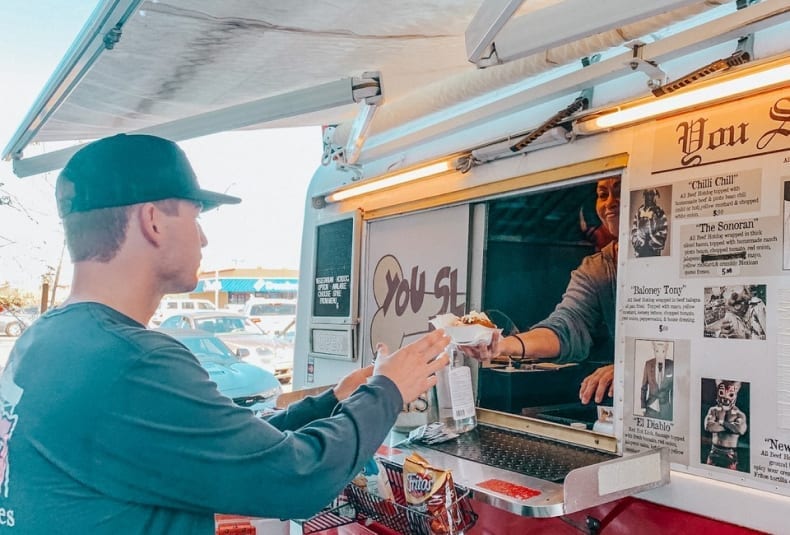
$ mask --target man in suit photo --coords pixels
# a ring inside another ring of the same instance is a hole
[[[645,362],[641,388],[641,405],[645,417],[667,420],[672,420],[674,361],[666,356],[671,345],[670,341],[652,341],[653,357]]]

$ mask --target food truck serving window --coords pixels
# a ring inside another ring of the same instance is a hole
[[[482,297],[483,309],[506,335],[526,331],[549,316],[561,300],[570,280],[572,271],[578,267],[584,258],[598,251],[613,239],[604,229],[596,213],[596,179],[580,183],[488,201],[486,209],[486,230]],[[599,415],[595,403],[588,406],[579,404],[579,386],[584,377],[599,367],[614,362],[614,344],[606,327],[603,323],[592,334],[594,341],[589,356],[576,362],[557,364],[545,361],[522,359],[517,355],[480,370],[478,386],[480,407],[544,419],[577,427],[592,429]]]

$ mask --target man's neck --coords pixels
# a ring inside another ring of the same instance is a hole
[[[71,293],[63,304],[71,304],[81,302],[94,302],[103,304],[145,325],[149,322],[162,296],[146,283],[146,275],[140,271],[136,272],[123,269],[114,269],[112,263],[89,262],[75,263]]]

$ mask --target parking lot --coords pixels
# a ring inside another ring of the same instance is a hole
[[[15,342],[18,339],[14,337],[9,337],[4,335],[0,335],[0,368],[4,368],[12,347]]]

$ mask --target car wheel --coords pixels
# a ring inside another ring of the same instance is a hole
[[[5,331],[6,335],[14,337],[20,336],[23,330],[21,324],[17,322],[12,322],[7,325]]]

